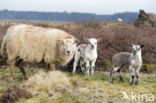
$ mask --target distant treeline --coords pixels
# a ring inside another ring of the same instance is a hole
[[[132,12],[118,13],[111,15],[99,15],[87,13],[81,13],[75,12],[71,13],[65,12],[44,12],[28,11],[16,11],[4,10],[0,10],[0,19],[3,20],[21,20],[28,21],[26,20],[41,21],[46,21],[63,22],[74,22],[91,21],[117,21],[118,18],[120,18],[125,22],[133,22],[137,19],[138,13]]]

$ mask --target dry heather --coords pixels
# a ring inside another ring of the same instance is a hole
[[[0,102],[6,103],[10,103],[14,101],[16,101],[22,98],[28,98],[32,97],[31,93],[30,93],[24,89],[21,89],[17,87],[11,87],[9,88],[3,92],[0,98]]]
[[[25,82],[24,85],[21,85],[25,87],[30,91],[34,93],[32,94],[43,93],[47,93],[55,95],[54,93],[58,92],[60,93],[67,92],[71,92],[72,89],[72,85],[71,85],[69,80],[65,74],[59,71],[52,71],[47,73],[43,71],[40,71],[40,72],[29,78],[28,81]]]
[[[63,24],[55,23],[51,23],[33,22],[24,22],[22,23],[30,24],[47,28],[56,28],[64,30],[67,32],[68,32],[73,35],[80,40],[80,43],[85,43],[87,39],[88,38],[93,37],[102,39],[102,41],[98,43],[98,52],[99,56],[97,62],[98,69],[103,70],[107,70],[111,65],[111,59],[114,54],[118,52],[124,51],[128,51],[131,52],[131,49],[129,45],[131,43],[136,43],[143,44],[145,45],[143,49],[143,60],[145,64],[154,64],[154,66],[145,65],[144,67],[145,69],[149,68],[154,69],[152,68],[156,68],[155,64],[156,62],[156,39],[155,41],[156,35],[156,28],[148,27],[137,27],[133,24],[122,23],[112,22],[92,22],[72,23],[61,23]],[[2,22],[0,26],[0,37],[3,37],[7,28],[9,25],[13,25],[15,23],[9,22],[5,23],[5,22]],[[0,38],[1,41],[3,39],[1,38]]]

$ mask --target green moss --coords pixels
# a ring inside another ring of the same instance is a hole
[[[113,101],[109,101],[108,103],[113,103]]]
[[[90,81],[96,81],[94,80],[98,81],[101,80],[99,81],[103,80],[102,81],[108,80],[108,77],[104,74],[97,74],[90,76],[86,76],[82,77],[83,80]]]
[[[149,76],[151,77],[147,77],[145,80],[146,83],[156,83],[156,76]]]

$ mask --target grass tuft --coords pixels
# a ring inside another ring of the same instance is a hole
[[[57,91],[60,92],[70,92],[72,88],[72,87],[71,83],[70,83],[68,78],[67,78],[66,74],[63,73],[59,71],[51,71],[47,73],[43,71],[40,71],[40,72],[29,78],[27,82],[26,80],[25,86],[31,88],[33,89],[31,90],[37,91],[50,93],[57,92]]]

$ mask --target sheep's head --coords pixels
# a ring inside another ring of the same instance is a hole
[[[59,40],[58,41],[60,45],[59,46],[59,50],[66,55],[70,56],[71,55],[75,53],[76,47],[77,46],[76,39],[74,38],[65,38],[67,39]]]
[[[141,51],[141,48],[145,46],[143,45],[137,45],[131,44],[132,48],[132,51],[134,55],[140,51]]]
[[[97,48],[97,44],[98,40],[94,38],[90,38],[89,40],[88,38],[88,43],[89,45],[92,49]]]

